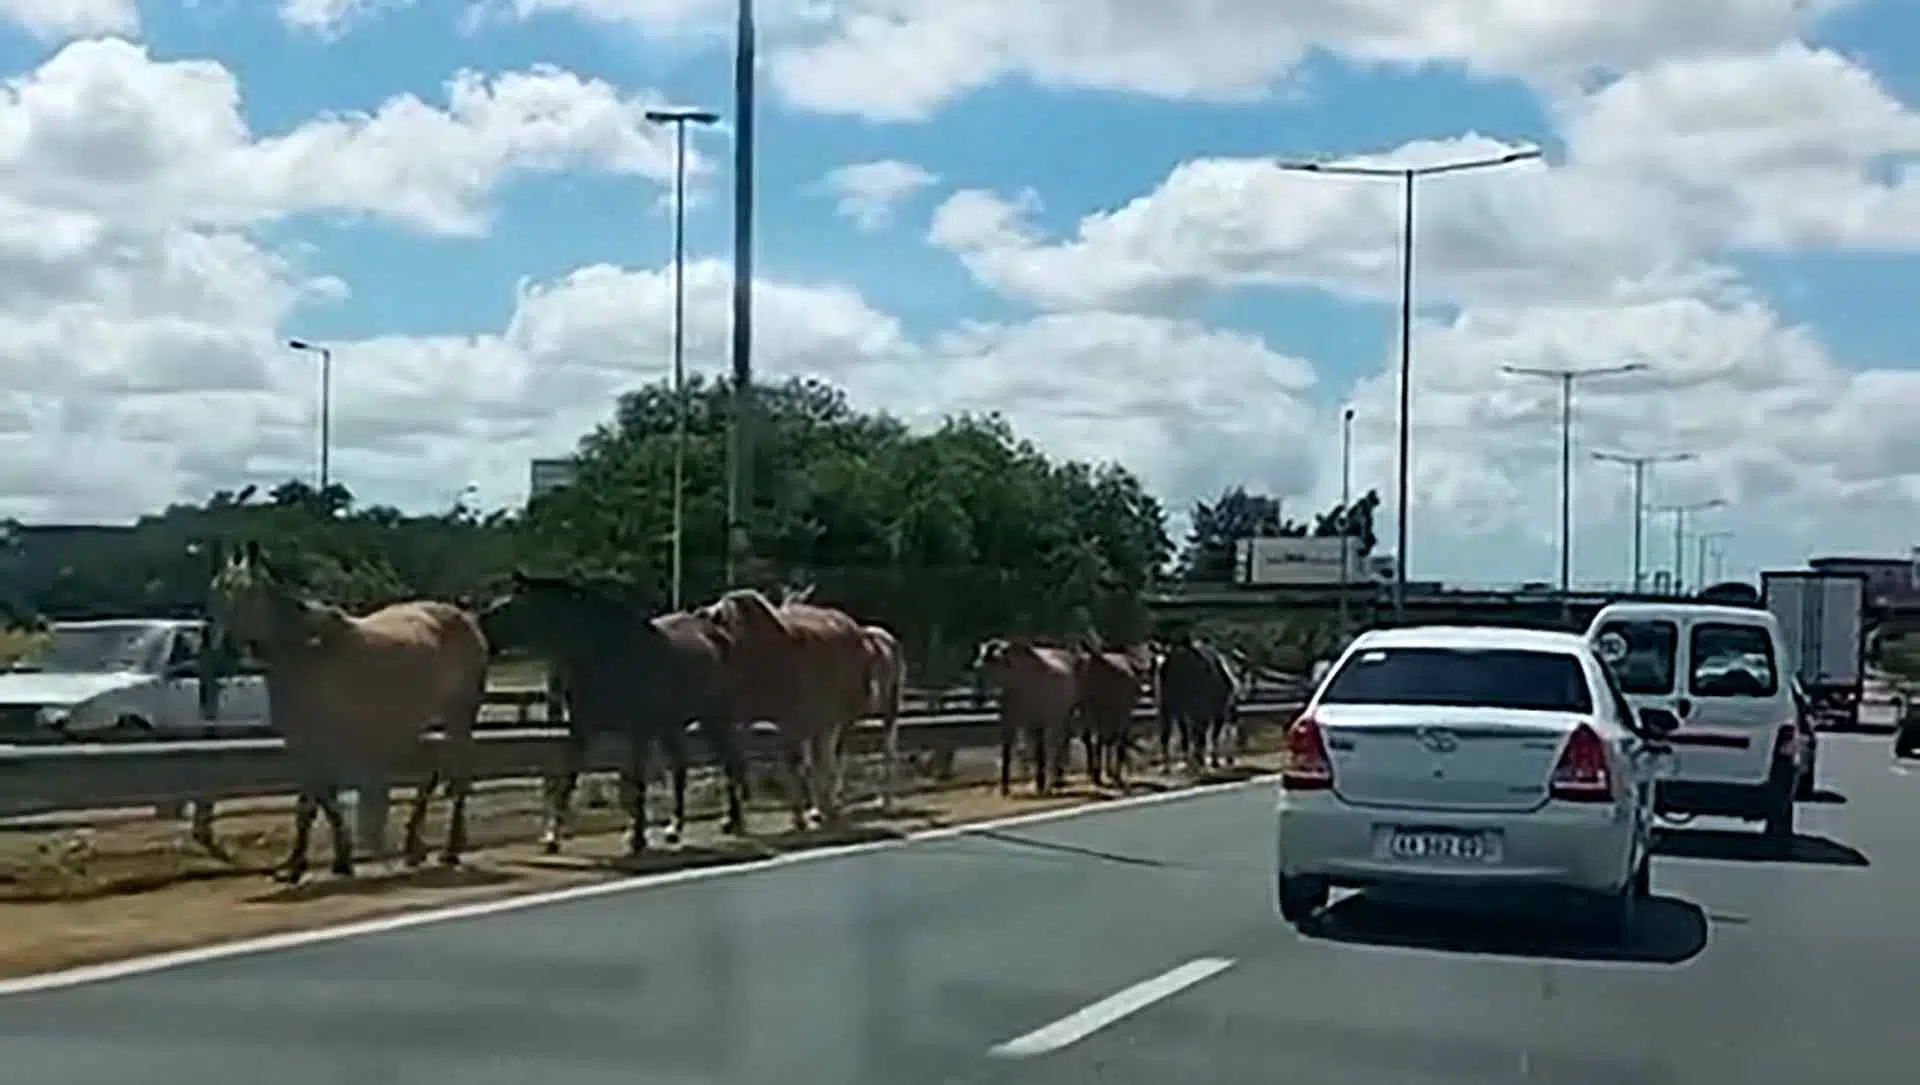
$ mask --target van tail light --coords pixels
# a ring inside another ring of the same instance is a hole
[[[1613,801],[1612,776],[1603,740],[1588,724],[1582,723],[1574,729],[1561,753],[1551,779],[1550,794],[1554,800],[1589,803]]]
[[[1792,759],[1797,757],[1800,738],[1797,722],[1790,721],[1780,725],[1777,731],[1774,746],[1775,758]]]
[[[1314,791],[1331,789],[1333,782],[1332,765],[1320,724],[1308,713],[1298,718],[1287,730],[1287,760],[1282,772],[1282,787],[1290,791]]]

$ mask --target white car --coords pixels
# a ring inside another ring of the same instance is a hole
[[[1289,731],[1278,812],[1277,905],[1283,919],[1301,926],[1327,904],[1331,889],[1419,885],[1471,890],[1569,890],[1612,935],[1625,935],[1637,900],[1649,894],[1655,782],[1665,757],[1660,714],[1637,718],[1584,638],[1575,634],[1486,627],[1417,627],[1365,633],[1350,646]]]
[[[1783,843],[1793,838],[1797,784],[1807,770],[1800,708],[1794,696],[1794,664],[1787,656],[1776,617],[1758,608],[1677,602],[1612,603],[1598,612],[1587,634],[1631,704],[1638,709],[1656,709],[1672,714],[1680,723],[1669,739],[1676,757],[1672,773],[1659,784],[1658,809],[1667,814],[1725,816],[1763,822],[1766,836]]]
[[[0,741],[16,739],[129,737],[216,734],[228,731],[264,729],[268,716],[265,680],[259,673],[239,673],[222,682],[215,719],[207,719],[202,709],[198,659],[204,634],[203,623],[192,619],[117,619],[53,623],[45,645],[0,673]]]

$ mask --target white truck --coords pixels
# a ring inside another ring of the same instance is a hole
[[[1795,674],[1810,701],[1817,727],[1858,727],[1865,672],[1867,580],[1862,574],[1793,570],[1761,573],[1761,604],[1774,615],[1780,626]]]
[[[43,645],[0,672],[0,742],[229,736],[266,731],[268,721],[265,679],[257,670],[228,675],[219,685],[218,697],[202,700],[200,655],[205,635],[204,622],[192,619],[142,619],[54,622]]]

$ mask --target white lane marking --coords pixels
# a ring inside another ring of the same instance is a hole
[[[1235,961],[1225,958],[1199,958],[1152,978],[1133,985],[1036,1030],[991,1048],[988,1054],[1008,1058],[1024,1058],[1053,1052],[1075,1043],[1100,1030],[1232,967]]]
[[[791,865],[859,856],[924,843],[955,839],[979,832],[1001,830],[1217,795],[1276,782],[1278,774],[1265,774],[1250,779],[1123,798],[1095,804],[1021,814],[998,819],[925,830],[898,838],[784,853],[769,858],[730,865],[692,868],[375,918],[333,926],[249,938],[10,979],[0,979],[0,998],[126,978],[153,972],[248,955],[273,952],[440,923],[490,916],[555,904],[726,877],[748,875]]]

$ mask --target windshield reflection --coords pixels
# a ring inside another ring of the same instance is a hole
[[[65,673],[109,673],[126,671],[153,672],[162,631],[150,625],[122,625],[54,626],[41,644],[23,656],[13,669],[19,671]]]

